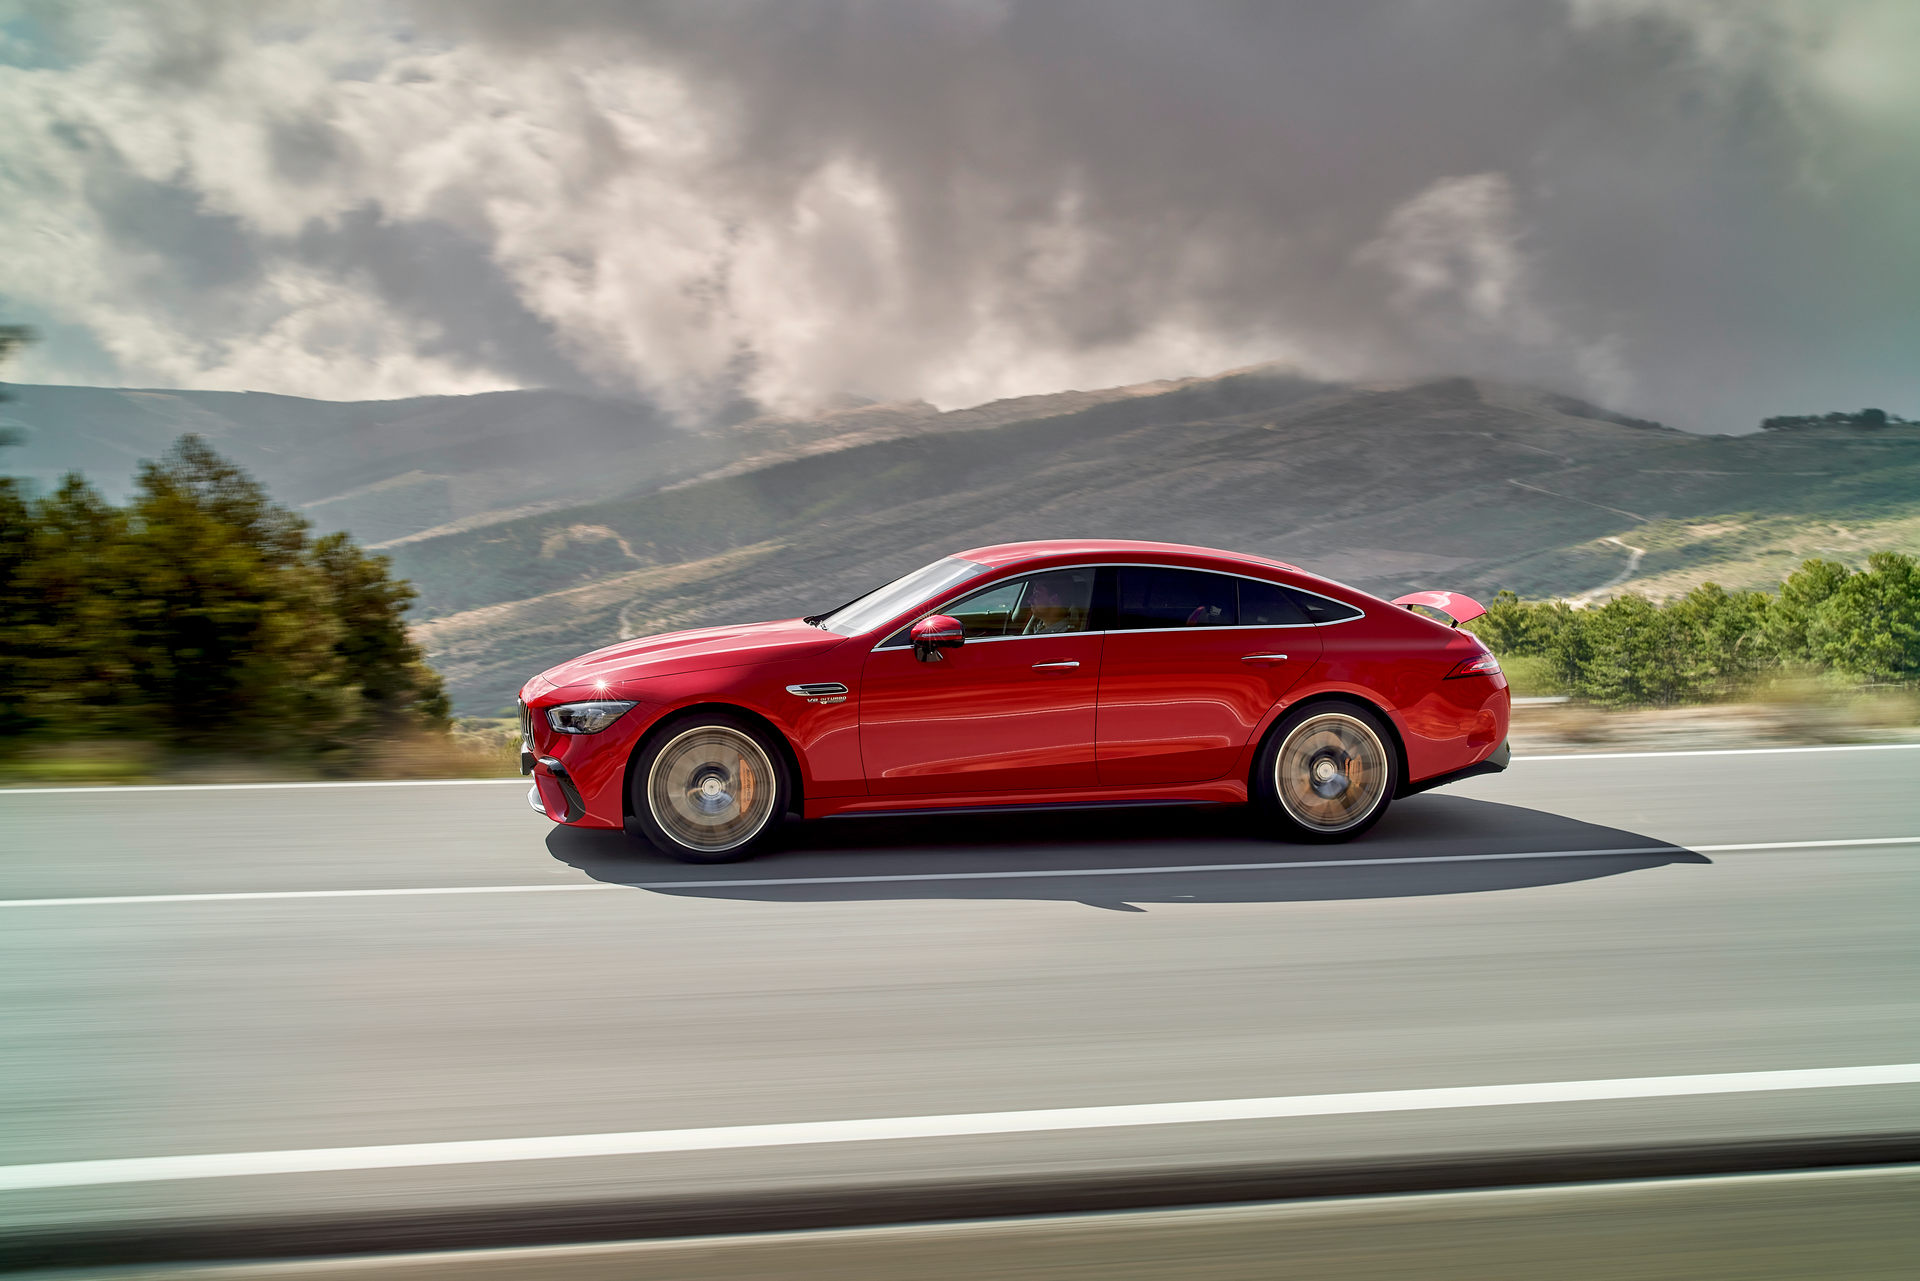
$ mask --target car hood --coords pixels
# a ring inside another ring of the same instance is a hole
[[[773,622],[680,631],[619,642],[548,669],[528,683],[528,692],[680,673],[802,656],[832,648],[846,639],[795,619]]]

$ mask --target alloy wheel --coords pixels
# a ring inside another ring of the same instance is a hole
[[[1289,817],[1314,833],[1337,834],[1363,822],[1384,802],[1390,778],[1386,748],[1373,729],[1355,716],[1339,712],[1327,712],[1305,719],[1287,735],[1275,759],[1275,789]]]
[[[690,728],[668,742],[657,755],[649,773],[647,793],[652,818],[670,838],[692,850],[713,854],[738,847],[753,839],[773,816],[778,791],[773,764],[762,747],[749,735],[727,725],[703,725]]]

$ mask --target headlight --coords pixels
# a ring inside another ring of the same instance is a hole
[[[546,715],[550,726],[557,732],[568,734],[593,734],[604,730],[636,704],[630,701],[593,701],[556,706],[547,710]]]

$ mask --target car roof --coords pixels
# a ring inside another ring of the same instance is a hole
[[[1135,561],[1192,567],[1271,578],[1274,568],[1287,572],[1295,585],[1359,606],[1382,603],[1378,597],[1350,585],[1278,559],[1208,547],[1164,542],[1115,539],[1063,539],[1015,542],[986,546],[958,553],[959,557],[999,571],[1031,565],[1037,568],[1088,561],[1115,563]]]
[[[1134,557],[1154,562],[1210,565],[1216,567],[1250,567],[1279,568],[1297,573],[1307,572],[1294,565],[1276,559],[1206,547],[1163,542],[1110,539],[1064,539],[1002,543],[959,552],[961,558],[996,569],[1032,562],[1080,559],[1121,560]]]

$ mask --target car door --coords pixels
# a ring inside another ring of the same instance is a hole
[[[1041,792],[1095,785],[1095,702],[1103,637],[1088,632],[1096,574],[1091,568],[1044,571],[995,584],[938,611],[961,619],[967,637],[959,647],[941,651],[940,661],[920,662],[901,628],[868,655],[861,680],[860,743],[869,792],[878,796],[1003,791]]]
[[[1317,659],[1321,645],[1315,628],[1289,596],[1275,584],[1228,574],[1164,566],[1116,566],[1113,617],[1102,655],[1096,734],[1097,773],[1102,786],[1177,784],[1218,779],[1228,772],[1263,717]]]

